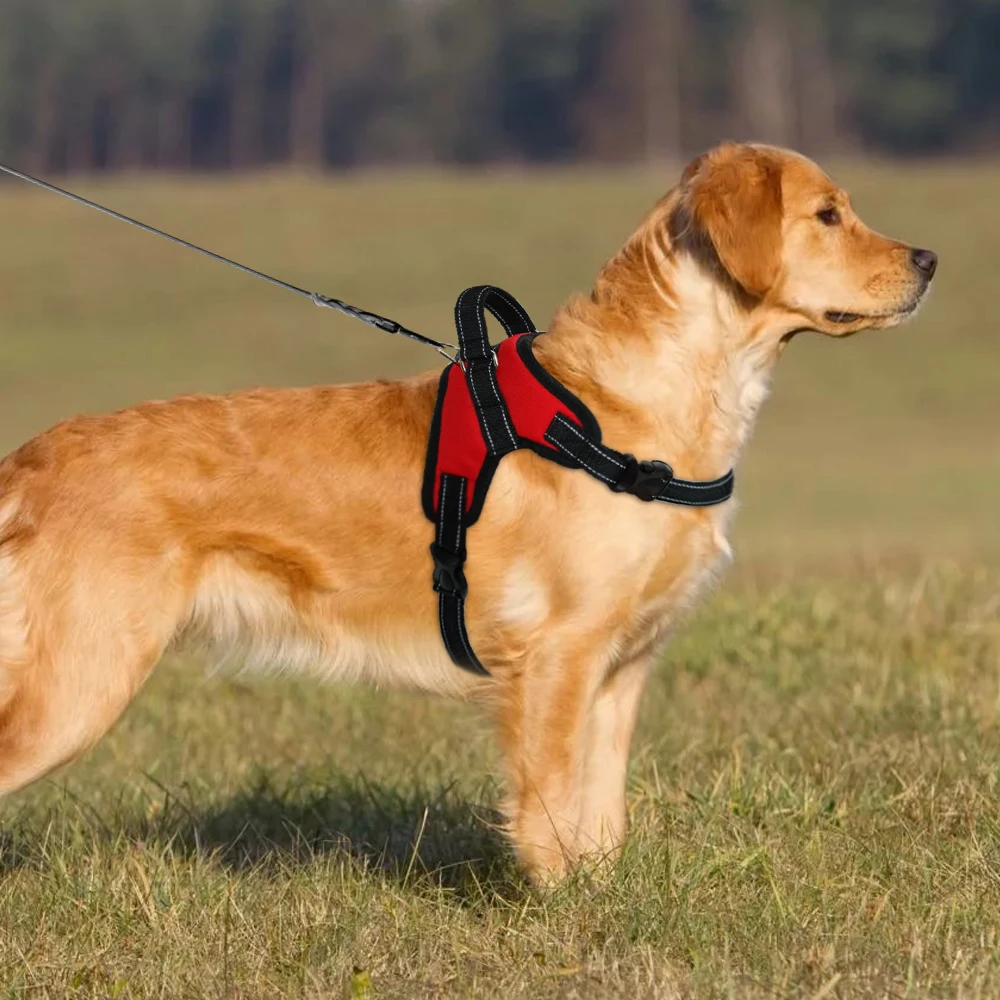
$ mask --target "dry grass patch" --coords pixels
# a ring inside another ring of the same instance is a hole
[[[522,885],[496,824],[490,739],[479,712],[414,696],[323,688],[280,680],[206,679],[193,663],[167,664],[109,739],[63,777],[9,800],[0,813],[0,978],[7,996],[376,997],[895,996],[988,997],[1000,990],[1000,815],[996,797],[1000,763],[1000,631],[997,624],[997,575],[953,570],[760,590],[746,583],[720,594],[676,640],[647,697],[629,788],[634,831],[624,859],[606,884],[580,877],[551,896],[535,895]]]

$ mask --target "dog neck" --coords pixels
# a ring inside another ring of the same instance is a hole
[[[549,334],[538,342],[538,359],[594,410],[609,443],[644,458],[658,458],[671,462],[678,476],[694,479],[712,479],[734,466],[748,438],[760,406],[768,392],[771,373],[781,351],[780,337],[767,335],[759,318],[733,295],[731,288],[686,254],[673,254],[656,240],[634,240],[601,271],[591,297],[575,297],[556,313]]]

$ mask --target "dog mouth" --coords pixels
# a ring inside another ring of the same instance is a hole
[[[928,288],[926,284],[922,289],[909,300],[897,308],[876,313],[863,313],[841,309],[831,309],[823,311],[822,318],[825,323],[845,327],[854,327],[838,332],[831,331],[828,327],[825,331],[819,325],[819,316],[811,323],[796,327],[781,336],[781,340],[784,345],[800,333],[810,331],[817,331],[840,337],[848,337],[869,328],[884,328],[891,327],[903,322],[916,313],[926,298]]]
[[[897,308],[875,313],[861,313],[849,310],[839,309],[832,309],[824,311],[824,318],[827,322],[839,325],[851,325],[861,322],[873,324],[891,322],[900,322],[906,319],[916,312],[926,298],[931,282],[927,281],[911,295],[910,299]]]
[[[826,321],[840,325],[849,325],[861,322],[874,324],[893,320],[898,321],[904,320],[916,311],[924,298],[923,292],[900,308],[880,313],[860,313],[844,310],[828,310],[823,314]]]
[[[829,310],[824,313],[825,319],[830,322],[840,324],[848,324],[856,322],[863,319],[874,318],[863,314],[847,311]]]

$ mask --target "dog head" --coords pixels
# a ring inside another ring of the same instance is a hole
[[[761,312],[765,327],[786,337],[806,328],[840,336],[864,329],[892,327],[913,313],[926,295],[938,261],[935,254],[877,234],[854,213],[849,197],[818,166],[798,154],[768,146],[727,143],[694,160],[684,172],[679,188],[667,199],[670,251],[690,254],[727,284],[744,308]]]

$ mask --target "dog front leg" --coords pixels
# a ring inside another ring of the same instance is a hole
[[[594,700],[607,662],[594,652],[603,645],[589,637],[591,641],[566,644],[558,654],[545,656],[543,650],[532,654],[505,682],[501,680],[499,722],[508,778],[506,809],[508,828],[518,857],[532,882],[549,884],[561,878],[579,857],[582,792]]]
[[[578,844],[580,853],[593,855],[602,862],[612,860],[617,856],[626,832],[626,785],[629,754],[641,699],[653,658],[651,654],[644,654],[620,667],[603,682],[594,699],[587,736],[582,784]]]

